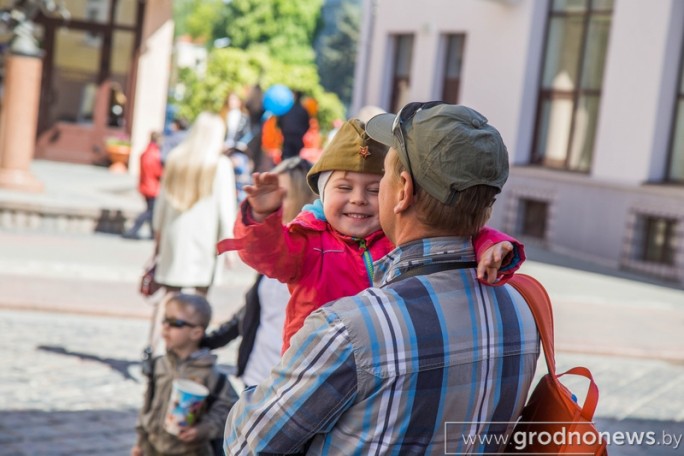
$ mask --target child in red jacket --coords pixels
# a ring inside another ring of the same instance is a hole
[[[140,161],[140,170],[138,190],[145,200],[146,206],[146,210],[137,217],[132,228],[124,233],[123,237],[130,239],[140,239],[139,231],[146,222],[149,226],[151,238],[153,233],[152,220],[152,216],[154,208],[154,204],[160,188],[160,182],[163,171],[159,143],[160,135],[157,131],[150,134],[150,141],[145,151],[141,154]]]
[[[321,198],[305,207],[299,215],[285,227],[281,223],[281,209],[284,191],[278,184],[278,176],[270,173],[254,173],[254,185],[245,187],[247,198],[243,203],[235,225],[235,239],[225,239],[218,244],[218,251],[237,250],[243,261],[262,273],[288,284],[291,295],[286,311],[283,352],[288,348],[290,339],[301,327],[306,317],[314,310],[326,303],[347,296],[352,296],[373,285],[373,263],[395,248],[379,227],[378,192],[387,147],[369,138],[361,121],[353,118],[342,126],[307,176],[311,187]],[[478,276],[482,280],[486,274],[491,282],[495,282],[497,274],[503,284],[524,261],[523,246],[514,239],[489,228],[484,228],[474,239],[475,250],[479,259]],[[506,256],[505,267],[498,269]]]

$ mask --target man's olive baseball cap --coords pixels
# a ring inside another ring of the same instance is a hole
[[[507,149],[497,129],[488,124],[488,119],[470,107],[435,102],[425,103],[409,103],[400,110],[398,115],[387,113],[377,115],[367,122],[366,131],[371,138],[396,150],[402,163],[412,174],[417,184],[431,195],[446,205],[455,204],[459,192],[476,185],[486,185],[494,187],[500,192],[509,175],[509,166]]]

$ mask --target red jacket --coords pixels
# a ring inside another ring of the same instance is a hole
[[[138,190],[144,197],[153,198],[158,195],[160,188],[160,181],[163,169],[161,159],[161,153],[158,144],[150,142],[140,158],[140,173]]]
[[[237,250],[243,261],[259,272],[288,284],[291,296],[287,306],[283,338],[284,342],[283,352],[289,347],[290,338],[301,328],[306,317],[316,309],[327,303],[346,296],[352,296],[372,285],[372,263],[390,252],[394,247],[382,231],[377,231],[362,240],[343,235],[334,230],[323,217],[321,202],[317,200],[313,205],[308,205],[289,225],[283,226],[281,210],[270,215],[261,223],[253,222],[250,205],[246,201],[241,204],[241,215],[237,217],[234,232],[236,238],[223,240],[217,246],[219,254],[229,250]],[[513,260],[501,270],[502,280],[498,283],[503,285],[524,260],[523,246],[514,239],[493,229],[484,228],[473,241],[478,253],[495,243],[509,239],[516,247]]]

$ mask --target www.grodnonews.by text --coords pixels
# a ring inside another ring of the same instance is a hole
[[[507,435],[499,433],[467,434],[462,433],[461,423],[446,423],[447,441],[454,442],[453,436],[449,436],[449,424],[459,427],[459,435],[457,441],[461,443],[464,448],[470,448],[485,445],[505,446],[510,443],[515,450],[523,451],[527,448],[537,445],[547,445],[560,446],[578,444],[594,445],[599,437],[609,446],[636,446],[651,447],[656,446],[669,447],[676,450],[680,447],[684,434],[670,433],[666,431],[599,431],[598,435],[592,432],[584,432],[580,430],[570,430],[566,428],[556,431],[517,431]],[[453,455],[466,454],[452,450],[445,448],[445,454]],[[468,424],[493,424],[491,423],[464,423]]]

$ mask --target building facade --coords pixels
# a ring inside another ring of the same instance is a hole
[[[138,156],[144,148],[152,131],[162,131],[164,124],[168,82],[173,38],[172,0],[64,0],[63,4],[68,11],[68,17],[55,17],[38,14],[34,19],[37,38],[43,51],[35,158],[82,163],[106,163],[105,142],[112,138],[131,142],[129,168],[137,173]],[[21,2],[4,0],[1,5],[7,12]],[[4,86],[5,91],[13,89]]]
[[[684,284],[684,1],[584,0],[427,0],[365,0],[352,113],[365,105],[376,105],[394,113],[407,101],[443,100],[468,105],[486,114],[500,131],[510,150],[511,174],[503,194],[498,198],[491,224],[532,243],[602,265]]]

